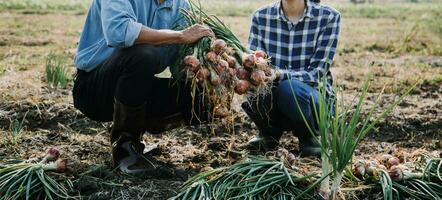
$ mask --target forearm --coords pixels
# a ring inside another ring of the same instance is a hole
[[[162,30],[157,30],[146,27],[142,27],[142,28],[137,39],[136,38],[135,44],[142,44],[161,45],[176,44],[180,44],[184,43],[183,37],[183,33],[181,31],[167,30],[166,29]]]

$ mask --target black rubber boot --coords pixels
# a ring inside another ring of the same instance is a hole
[[[143,154],[144,146],[141,142],[142,135],[145,128],[146,110],[146,104],[136,107],[132,107],[126,106],[117,100],[115,98],[114,102],[113,125],[111,131],[110,130],[111,135],[112,155],[114,165],[118,166],[121,160],[131,155],[136,154]],[[123,148],[124,143],[130,144],[130,148]]]
[[[299,143],[299,147],[301,152],[301,156],[305,157],[309,157],[310,156],[320,158],[321,156],[321,149],[320,145],[316,139],[313,136],[309,135],[311,136],[298,137]]]
[[[305,126],[300,126],[293,131],[294,135],[298,137],[299,142],[299,146],[300,152],[302,157],[315,157],[320,158],[321,154],[321,149],[320,144]],[[315,133],[317,133],[317,130],[315,130]]]
[[[248,142],[247,147],[251,152],[265,152],[274,150],[278,147],[280,139],[283,133],[280,127],[274,126],[274,124],[269,118],[268,114],[261,114],[254,109],[247,103],[242,103],[242,107],[251,120],[255,123],[259,130],[259,135]]]

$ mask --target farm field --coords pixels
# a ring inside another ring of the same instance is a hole
[[[91,121],[74,108],[72,97],[72,79],[75,73],[73,60],[90,0],[0,0],[0,163],[17,159],[24,160],[42,156],[47,147],[58,147],[73,167],[66,175],[72,182],[76,194],[86,199],[166,199],[177,194],[181,185],[190,177],[204,170],[231,165],[247,157],[245,144],[257,134],[257,128],[240,109],[241,98],[235,99],[235,114],[233,130],[221,124],[210,126],[205,125],[179,128],[158,135],[144,134],[144,140],[150,155],[156,159],[161,166],[157,172],[135,177],[122,174],[112,168],[108,129],[112,123],[99,123]],[[441,157],[442,141],[442,19],[442,1],[424,1],[417,3],[402,1],[376,1],[370,4],[351,4],[346,1],[324,0],[324,4],[330,4],[342,13],[342,26],[340,40],[333,68],[334,85],[341,90],[345,101],[350,101],[369,75],[373,74],[373,81],[366,104],[371,106],[377,93],[385,86],[385,93],[382,97],[381,104],[376,113],[382,112],[385,105],[394,101],[400,92],[421,79],[421,84],[365,139],[355,152],[357,157],[368,158],[374,155],[403,151],[410,153],[421,148],[436,157]],[[265,0],[201,0],[206,12],[218,15],[242,41],[246,44],[253,10],[273,1]],[[45,77],[46,58],[50,53],[65,56],[71,80],[65,89],[49,87]],[[298,140],[290,134],[284,134],[281,146],[297,155],[298,151]],[[348,198],[382,199],[382,191],[376,191],[369,194],[354,192]]]

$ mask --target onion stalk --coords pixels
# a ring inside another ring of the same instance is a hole
[[[318,97],[318,107],[313,103],[313,110],[314,116],[317,122],[317,129],[310,124],[302,112],[300,112],[304,121],[310,132],[321,145],[322,173],[324,176],[330,174],[331,188],[330,187],[329,179],[325,178],[321,184],[320,193],[324,199],[336,199],[338,195],[344,171],[351,162],[355,150],[364,137],[400,103],[415,87],[417,83],[411,87],[405,90],[401,96],[390,105],[386,107],[380,115],[374,116],[375,111],[379,106],[384,89],[383,88],[379,94],[374,104],[363,119],[362,114],[363,107],[370,85],[370,79],[366,80],[362,88],[357,101],[353,100],[351,104],[346,106],[340,105],[336,97],[330,98],[326,90],[327,81],[326,76],[318,77],[319,82],[318,87],[319,94]],[[299,104],[292,86],[292,92],[297,105],[300,110]],[[326,57],[328,59],[330,53],[329,51]],[[312,98],[312,102],[316,101]],[[326,66],[326,71],[329,69]]]
[[[425,167],[413,166],[414,171],[410,170],[412,169],[406,166],[413,163],[405,163],[392,166],[388,169],[382,169],[382,165],[375,166],[372,170],[375,173],[360,173],[366,169],[361,167],[361,163],[374,163],[371,161],[358,161],[353,166],[353,174],[357,177],[362,177],[364,182],[370,184],[374,182],[378,184],[382,189],[384,200],[389,200],[410,198],[415,199],[441,199],[442,195],[442,158],[433,158],[428,160],[428,161]],[[384,155],[380,158],[389,159],[392,157]]]
[[[74,199],[74,197],[70,196],[69,192],[72,186],[71,181],[66,181],[68,187],[65,186],[52,177],[53,174],[48,172],[63,172],[66,168],[66,161],[61,159],[57,160],[58,161],[47,163],[28,163],[24,162],[5,166],[0,169],[0,199],[2,200],[17,199],[15,200],[24,199],[55,199],[59,198],[66,199]]]
[[[312,190],[319,182],[311,183],[311,182],[317,174],[315,173],[304,175],[298,173],[285,166],[285,161],[271,160],[260,158],[253,158],[229,167],[216,169],[206,172],[200,173],[186,182],[183,186],[181,192],[172,199],[194,200],[199,199],[265,199],[271,197],[274,199],[309,199],[313,198]]]

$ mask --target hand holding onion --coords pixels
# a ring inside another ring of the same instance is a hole
[[[214,37],[214,35],[213,31],[209,28],[200,24],[195,24],[179,32],[180,34],[180,43],[185,44],[190,44],[194,43],[204,37]]]

